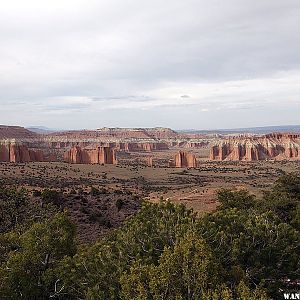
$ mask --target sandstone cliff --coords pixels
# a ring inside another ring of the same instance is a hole
[[[116,158],[115,151],[113,148],[109,147],[98,147],[95,149],[82,149],[80,146],[76,146],[64,153],[64,159],[65,161],[70,163],[85,164],[116,164]]]
[[[30,150],[24,145],[17,143],[14,141],[3,141],[1,142],[0,143],[0,162],[16,162],[14,163],[21,162],[40,162],[45,161],[45,159],[42,151],[38,150]]]
[[[144,151],[149,152],[157,150],[166,150],[169,148],[167,144],[166,143],[156,142],[158,143],[150,142],[141,143],[133,142],[120,142],[122,143],[117,143],[116,146],[118,149],[130,152],[135,152]]]
[[[282,160],[286,159],[291,160],[296,160],[300,159],[300,135],[296,134],[280,133],[275,133],[257,137],[242,137],[230,138],[226,140],[223,140],[211,146],[209,156],[210,160],[241,160],[252,161],[269,159]]]
[[[168,128],[161,128],[156,128],[102,128],[95,130],[75,130],[60,132],[56,132],[49,135],[52,136],[56,136],[56,137],[60,136],[67,137],[68,139],[97,138],[102,138],[103,140],[112,139],[156,139],[160,139],[177,137],[178,133]]]
[[[152,167],[153,165],[153,157],[152,156],[148,156],[147,159],[147,161],[146,162],[148,167]]]
[[[193,168],[194,168],[198,165],[197,164],[196,158],[194,154],[185,152],[184,151],[180,151],[175,155],[174,162],[174,166],[180,168],[188,167]]]

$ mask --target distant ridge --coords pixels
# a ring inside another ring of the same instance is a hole
[[[29,126],[31,127],[27,127],[26,129],[32,132],[39,134],[48,134],[53,133],[58,131],[57,129],[53,129],[43,126]]]
[[[12,126],[0,125],[0,139],[8,138],[35,137],[41,134],[48,135],[99,135],[107,134],[114,136],[119,134],[130,137],[130,132],[134,135],[131,137],[143,136],[146,138],[153,138],[176,137],[177,133],[182,134],[186,133],[189,134],[213,135],[218,134],[222,135],[231,134],[267,134],[276,132],[287,133],[296,133],[300,134],[300,125],[267,126],[257,127],[241,128],[223,129],[201,130],[196,129],[174,130],[167,128],[160,127],[146,128],[107,128],[107,127],[95,129],[77,130],[64,130],[54,129],[42,126],[31,126],[26,128],[19,126]]]
[[[37,134],[23,127],[19,126],[12,126],[0,125],[0,139],[5,139],[24,138],[33,138],[37,136]]]
[[[177,130],[177,132],[188,133],[210,134],[227,134],[244,133],[261,134],[265,134],[275,132],[291,132],[300,133],[300,125],[284,125],[280,126],[266,126],[258,127],[240,128],[226,129],[204,130],[189,129],[185,130]]]

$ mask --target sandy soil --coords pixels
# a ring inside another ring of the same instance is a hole
[[[162,167],[149,167],[131,164],[132,165],[86,165],[59,163],[30,163],[22,164],[0,163],[0,180],[6,184],[22,186],[29,190],[49,187],[67,191],[80,188],[88,190],[93,186],[100,188],[105,188],[111,191],[118,190],[130,190],[135,194],[139,194],[151,201],[169,200],[178,203],[184,203],[198,212],[205,212],[214,210],[217,206],[216,193],[220,188],[240,189],[245,188],[258,195],[264,190],[269,188],[277,178],[286,172],[295,172],[300,173],[300,161],[288,162],[289,161],[276,162],[216,162],[202,161],[197,169],[181,169]]]

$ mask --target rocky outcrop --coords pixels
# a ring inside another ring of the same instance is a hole
[[[59,137],[55,140],[57,138],[51,137],[44,138],[36,142],[36,145],[40,145],[42,147],[46,149],[65,149],[72,148],[78,146],[84,149],[96,147],[100,146],[101,147],[109,147],[114,148],[118,150],[129,152],[148,152],[160,150],[168,150],[169,148],[167,143],[163,142],[120,142],[116,141],[114,142],[96,141],[98,140],[81,141],[80,139],[76,140],[63,141],[59,141]]]
[[[84,164],[115,164],[116,162],[116,158],[115,151],[113,148],[109,147],[98,147],[95,149],[83,149],[78,146],[76,146],[65,152],[64,157],[64,161],[71,163]]]
[[[53,161],[57,161],[57,159],[55,155],[50,155],[49,157],[45,157],[45,156],[42,150],[29,150],[29,153],[30,161],[34,162]]]
[[[45,161],[45,159],[42,151],[40,150],[30,150],[27,146],[17,143],[14,141],[2,141],[0,144],[0,162],[16,162],[14,163],[23,162],[40,162]]]
[[[116,158],[115,151],[113,148],[109,147],[98,147],[98,148],[87,153],[92,153],[91,157],[92,155],[91,163],[100,164],[115,164],[116,162]]]
[[[146,162],[148,167],[152,167],[153,165],[153,157],[152,156],[148,156]]]
[[[71,148],[71,149],[64,153],[64,161],[70,163],[74,163],[78,164],[83,163],[90,163],[89,158],[87,154],[87,151],[82,150],[81,147],[77,146],[75,146]]]
[[[142,152],[165,151],[172,147],[184,149],[195,148],[207,148],[210,140],[202,136],[191,134],[179,133],[167,128],[103,128],[96,130],[76,130],[70,131],[54,132],[47,134],[39,134],[31,133],[32,136],[25,133],[17,140],[23,143],[29,148],[40,149],[45,153],[55,153],[60,160],[62,160],[64,152],[74,147],[78,146],[82,149],[93,149],[97,147],[112,147],[118,151],[131,152]]]
[[[0,144],[0,161],[3,162],[9,162],[10,156],[9,149],[6,145]]]
[[[36,133],[19,126],[10,126],[0,125],[0,138],[1,140],[8,139],[30,138],[34,138],[38,136]]]
[[[187,149],[192,148],[205,148],[209,146],[209,142],[204,140],[204,141],[195,142],[189,141],[185,141],[187,140],[181,139],[183,140],[175,141],[170,142],[170,146],[174,147],[185,148]]]
[[[144,151],[149,152],[159,150],[168,150],[169,148],[167,144],[165,143],[153,143],[155,142],[147,143],[127,142],[125,143],[119,143],[115,146],[120,150],[123,150],[129,152],[137,152]]]
[[[171,147],[188,148],[207,148],[212,138],[205,135],[183,133],[179,133],[167,128],[102,128],[95,130],[75,130],[71,131],[57,132],[43,136],[44,141],[49,143],[51,147],[59,148],[72,147],[77,145],[83,148],[93,147],[97,145],[102,146],[109,146],[113,143],[115,148],[122,151],[133,152],[146,151],[167,150]]]
[[[296,134],[291,134],[276,133],[257,137],[244,137],[230,138],[226,140],[223,140],[218,143],[211,146],[209,156],[210,160],[231,160],[236,161],[240,160],[253,161],[270,159],[281,160],[287,159],[290,160],[296,160],[300,159],[300,135]]]
[[[76,130],[52,133],[51,136],[61,136],[69,138],[67,139],[72,139],[95,138],[101,138],[102,140],[121,139],[121,140],[128,139],[157,139],[174,138],[178,136],[178,133],[168,128],[159,128],[161,127],[153,128],[108,128],[100,128],[96,130]]]
[[[194,168],[198,165],[197,164],[196,158],[194,154],[182,151],[180,151],[175,155],[174,162],[174,166],[180,168],[188,167],[189,168]]]

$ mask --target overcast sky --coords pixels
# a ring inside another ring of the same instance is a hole
[[[178,129],[207,129],[275,125],[300,124],[300,0],[157,0],[14,0],[2,1],[0,7],[0,124],[31,126],[40,125],[57,128],[140,127],[163,126]]]

